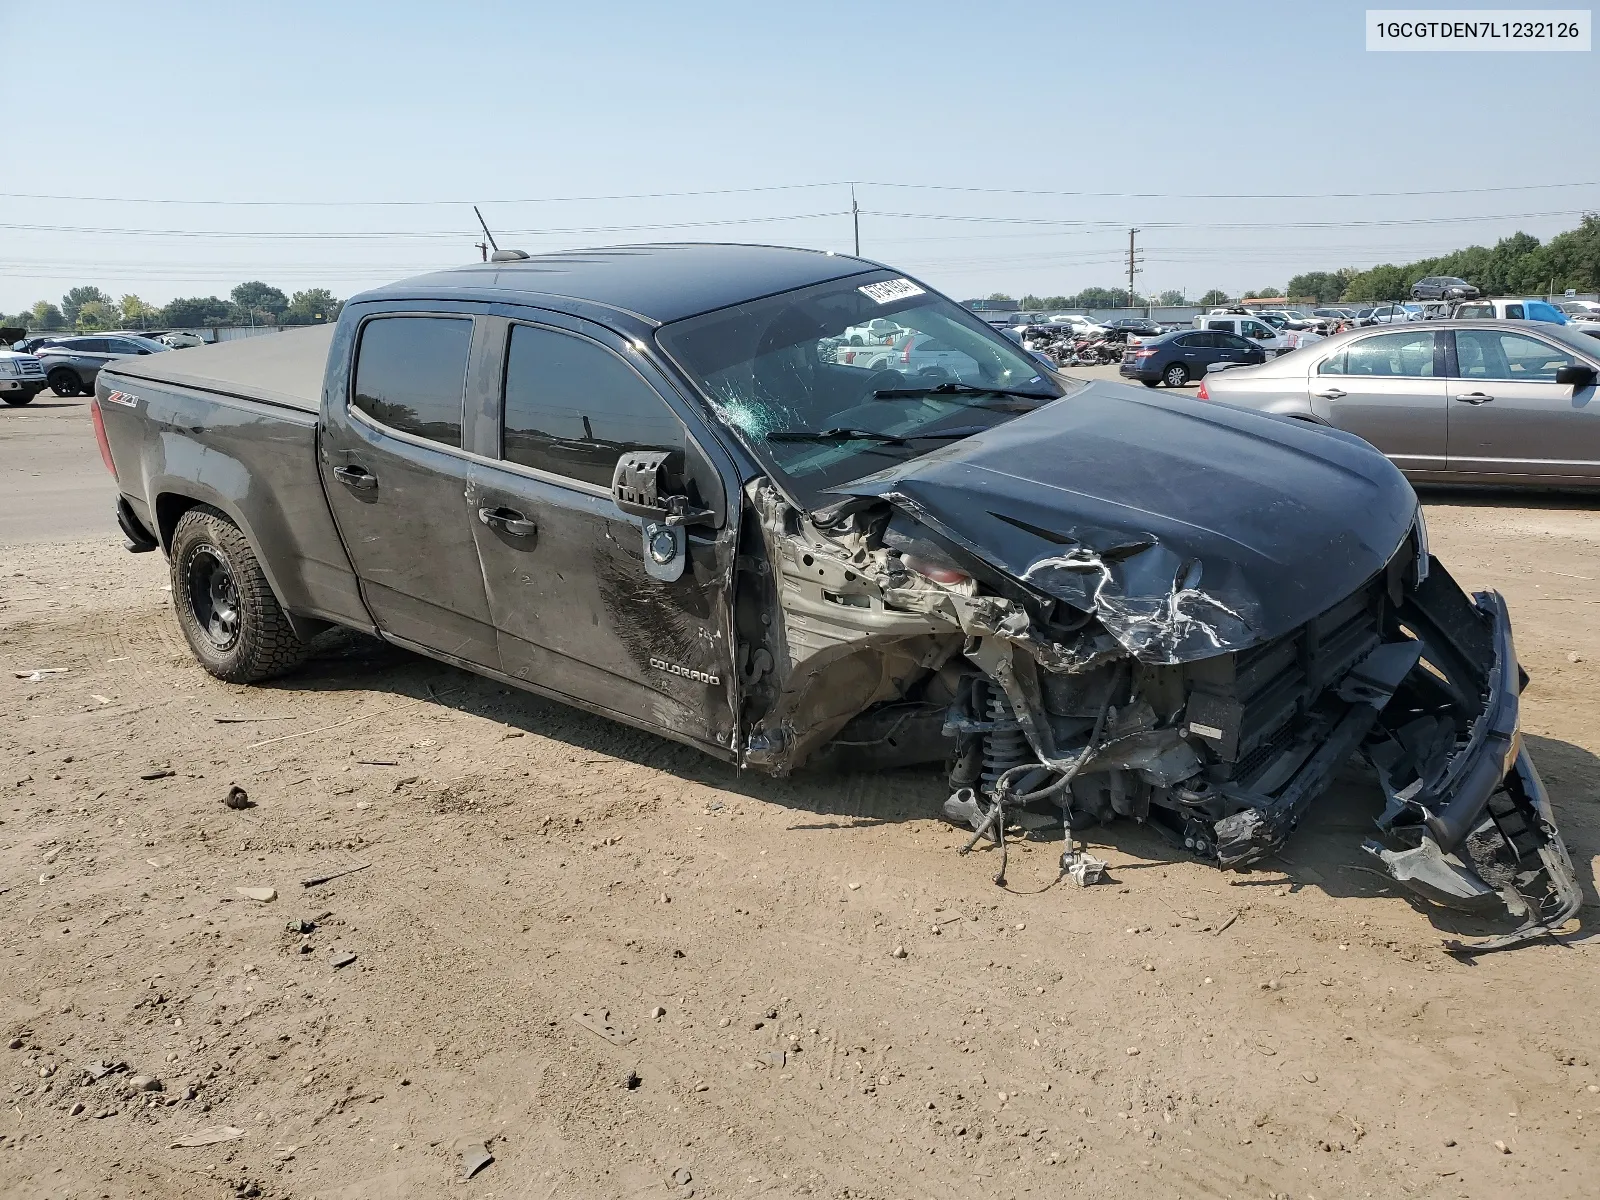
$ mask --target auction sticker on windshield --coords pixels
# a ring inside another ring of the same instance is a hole
[[[859,291],[880,305],[925,294],[924,289],[903,278],[858,287]]]

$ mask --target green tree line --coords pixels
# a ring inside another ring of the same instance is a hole
[[[1546,242],[1520,231],[1489,247],[1473,245],[1447,254],[1403,264],[1384,264],[1365,269],[1352,267],[1304,272],[1289,279],[1285,292],[1271,286],[1243,292],[1241,299],[1283,296],[1294,301],[1378,303],[1409,300],[1411,285],[1428,276],[1452,276],[1465,279],[1486,295],[1551,295],[1571,289],[1581,292],[1600,292],[1600,213],[1584,214],[1577,228],[1556,235]],[[1112,308],[1130,305],[1127,288],[1090,287],[1074,295],[1042,296],[1028,294],[1021,298],[1021,309],[1046,311],[1073,308]],[[1211,289],[1195,300],[1187,300],[1180,291],[1167,291],[1155,296],[1132,295],[1131,306],[1198,304],[1204,306],[1226,303],[1233,297],[1219,289]],[[989,299],[1012,299],[1009,295],[995,292]]]
[[[336,319],[344,302],[322,287],[295,292],[291,295],[260,281],[247,281],[233,288],[227,300],[216,296],[176,298],[164,306],[152,306],[133,293],[116,299],[94,285],[71,288],[58,305],[43,299],[17,314],[0,314],[0,326],[17,326],[40,332],[127,329],[131,330],[222,325],[276,324],[289,326],[324,323]]]

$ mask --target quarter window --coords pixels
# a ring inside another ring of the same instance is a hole
[[[1319,374],[1334,375],[1433,378],[1435,333],[1431,331],[1408,331],[1369,337],[1353,343],[1344,351],[1325,360],[1319,368]]]
[[[1543,340],[1519,334],[1490,329],[1456,331],[1458,374],[1463,378],[1497,380],[1554,382],[1558,369],[1576,362],[1574,357],[1559,350]]]
[[[619,456],[636,449],[684,449],[686,442],[685,428],[659,395],[619,355],[587,339],[548,329],[519,325],[512,328],[505,375],[503,458],[516,463],[608,488]]]
[[[450,446],[460,447],[463,395],[472,330],[472,319],[406,316],[377,318],[364,324],[356,364],[356,380],[352,405],[386,427]]]

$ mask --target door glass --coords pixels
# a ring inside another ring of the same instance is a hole
[[[81,353],[94,354],[106,354],[110,353],[108,340],[101,338],[86,338],[73,343],[73,348]]]
[[[1522,305],[1518,304],[1508,304],[1506,307],[1506,319],[1524,319],[1524,310]]]
[[[1434,376],[1434,331],[1409,331],[1368,337],[1348,347],[1344,371],[1334,372],[1327,369],[1335,360],[1324,363],[1322,373],[1341,373],[1353,376],[1373,376],[1426,378]]]
[[[472,319],[404,316],[372,319],[362,327],[351,405],[387,427],[447,445],[460,447],[463,392],[472,331]]]
[[[1561,367],[1573,364],[1576,360],[1543,340],[1519,334],[1489,329],[1457,330],[1456,335],[1458,373],[1463,378],[1499,380],[1554,382],[1556,373]]]
[[[588,339],[548,329],[517,325],[512,329],[505,377],[503,458],[519,464],[609,488],[619,456],[636,449],[683,449],[687,438],[682,424],[662,399],[619,355]]]

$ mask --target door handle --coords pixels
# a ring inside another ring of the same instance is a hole
[[[355,490],[375,490],[378,482],[377,477],[358,465],[347,465],[335,468],[333,474],[340,483]]]
[[[480,521],[490,527],[499,529],[512,536],[521,537],[532,536],[536,531],[537,527],[535,522],[526,518],[524,514],[515,510],[503,507],[495,508],[479,508],[478,513]]]
[[[1476,406],[1494,400],[1493,396],[1480,391],[1458,395],[1453,398],[1457,401],[1471,404]]]
[[[1341,389],[1335,388],[1330,388],[1320,392],[1313,393],[1316,397],[1331,400],[1336,400],[1344,397],[1348,394]]]

